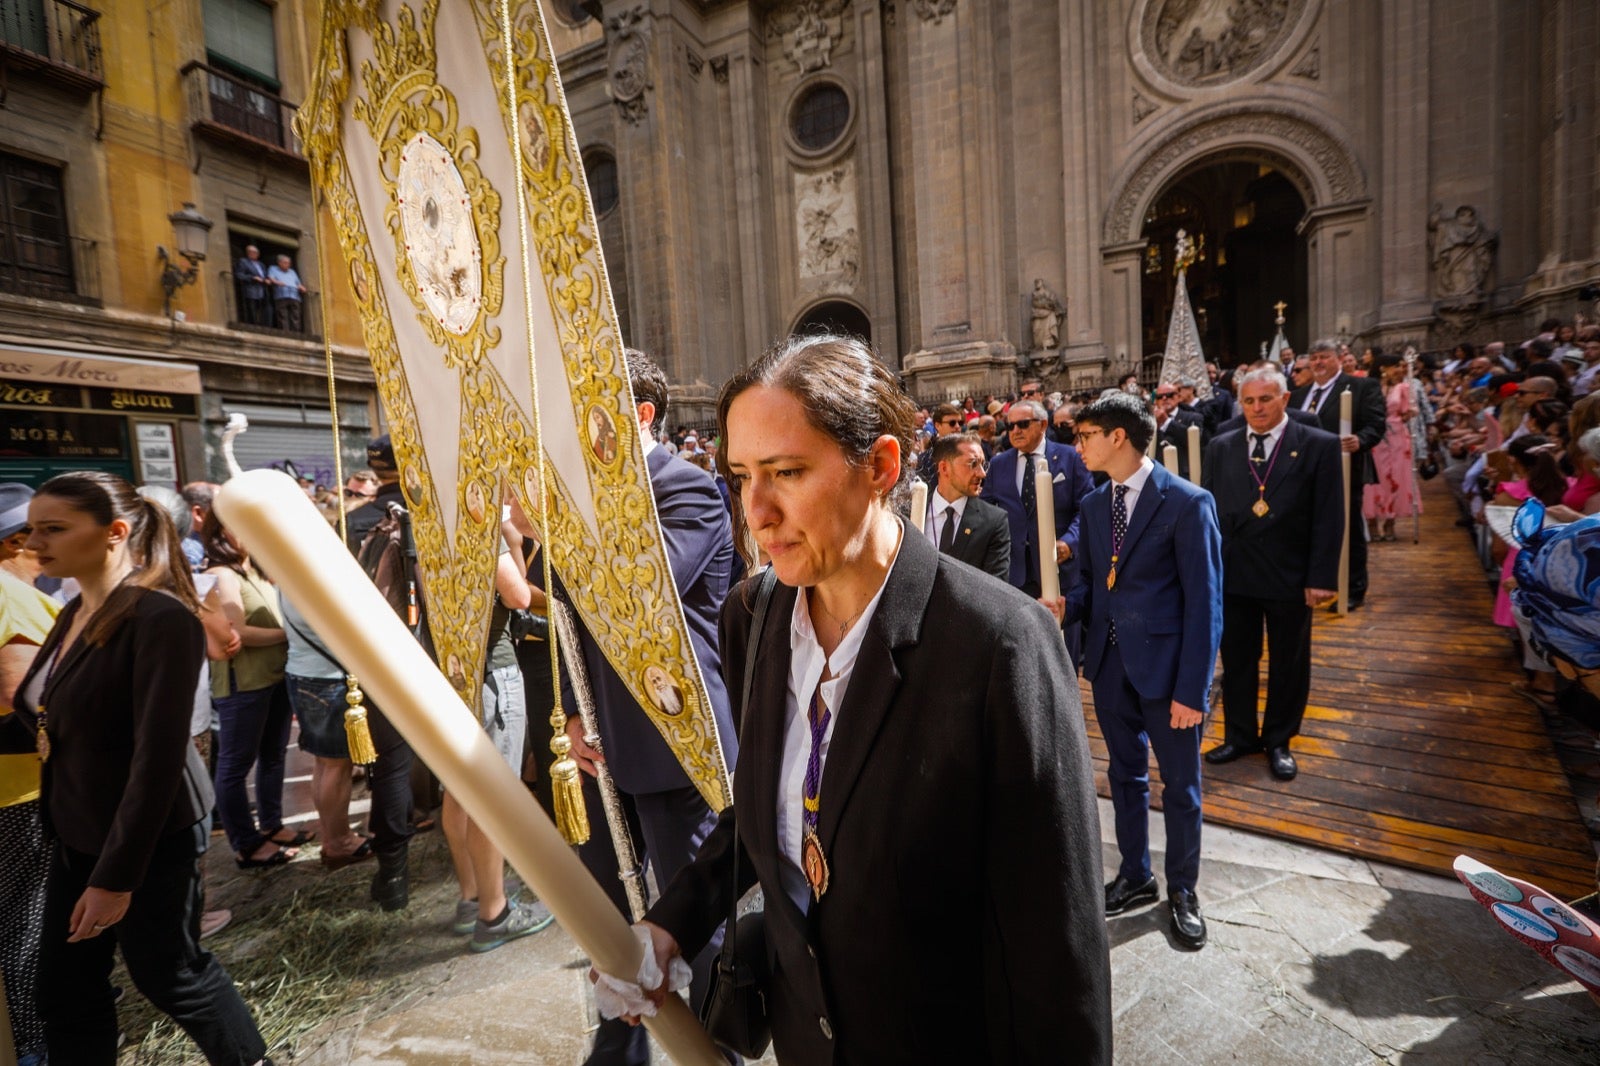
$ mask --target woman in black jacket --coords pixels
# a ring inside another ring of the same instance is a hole
[[[721,619],[723,663],[741,737],[733,800],[691,864],[668,885],[645,923],[664,973],[672,956],[694,957],[752,882],[765,893],[765,948],[755,951],[741,930],[739,950],[763,975],[775,1054],[785,1066],[951,1062],[1110,1064],[1112,1034],[1101,850],[1082,706],[1057,622],[1037,601],[943,553],[904,520],[914,408],[889,371],[855,338],[805,335],[781,345],[725,384],[717,405],[723,464],[739,502],[735,515],[771,561],[777,581],[760,634],[754,636],[748,590],[730,595]],[[740,705],[747,659],[754,659],[747,708]]]
[[[87,470],[47,480],[30,503],[28,548],[36,552],[47,576],[77,579],[82,593],[65,607],[18,689],[8,747],[32,743],[42,760],[41,812],[51,844],[39,979],[39,1004],[50,1061],[95,1066],[116,1061],[117,1026],[109,977],[118,945],[135,986],[188,1032],[212,1063],[261,1063],[266,1049],[247,1008],[223,967],[198,945],[201,898],[198,860],[208,844],[206,820],[212,799],[207,773],[187,735],[195,685],[205,652],[196,595],[169,516],[115,475]]]

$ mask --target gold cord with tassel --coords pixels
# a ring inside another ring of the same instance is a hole
[[[518,162],[516,185],[525,317],[532,396],[539,497],[537,503],[545,595],[553,596],[546,459],[542,439],[542,413],[539,401],[539,379],[534,350],[533,275],[537,267],[528,257],[527,193],[520,124],[515,40],[513,36],[509,0],[499,0],[511,152]],[[566,731],[567,715],[561,703],[556,627],[551,625],[548,636],[554,699],[550,719],[553,735],[549,747],[555,758],[550,768],[552,803],[557,827],[568,844],[585,844],[591,832],[582,790],[581,771],[571,754],[572,745]]]
[[[348,544],[346,510],[343,503],[345,487],[334,359],[328,311],[328,293],[325,285],[319,305],[329,397],[336,491],[339,495],[338,527],[341,543]],[[346,710],[343,718],[351,762],[358,765],[368,765],[377,761],[377,752],[372,738],[362,691],[355,675],[347,674]],[[321,237],[321,198],[314,187],[313,222],[314,236],[319,262],[325,262]]]

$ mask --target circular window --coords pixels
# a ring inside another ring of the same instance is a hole
[[[795,104],[792,114],[791,129],[795,142],[806,151],[819,152],[835,145],[845,133],[849,125],[851,114],[850,99],[844,90],[835,84],[823,83],[804,93]]]
[[[586,160],[585,166],[591,200],[594,212],[597,217],[609,214],[617,205],[619,201],[618,169],[614,158],[608,155],[597,154]]]
[[[574,28],[581,27],[591,19],[591,13],[583,7],[585,0],[558,0],[554,5],[554,9],[561,21]]]

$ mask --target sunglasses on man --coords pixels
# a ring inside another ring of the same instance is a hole
[[[1021,419],[1009,423],[1008,430],[1027,430],[1039,420],[1033,419]]]

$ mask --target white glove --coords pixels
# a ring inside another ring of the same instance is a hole
[[[654,1017],[658,1009],[645,993],[644,989],[659,989],[663,978],[655,959],[648,930],[635,924],[631,930],[643,947],[641,963],[635,979],[630,981],[598,971],[594,988],[596,1003],[603,1017],[613,1019],[625,1016]],[[671,960],[667,977],[669,991],[675,992],[688,987],[692,979],[691,967],[680,955]]]

